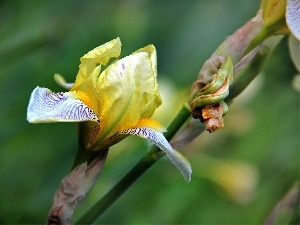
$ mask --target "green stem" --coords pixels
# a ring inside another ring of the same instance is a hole
[[[247,54],[251,51],[256,47],[261,44],[268,38],[269,38],[275,34],[280,28],[285,26],[285,19],[281,20],[277,21],[279,22],[272,24],[274,25],[268,26],[264,26],[261,31],[257,34],[251,42],[249,46],[246,50],[243,55],[245,56]],[[287,34],[285,33],[280,33],[283,34]]]
[[[83,217],[78,220],[76,224],[91,224],[110,206],[130,187],[133,183],[157,161],[165,154],[160,154],[161,152],[159,148],[153,145],[150,150],[118,183],[105,195],[91,208],[85,213]],[[165,136],[167,140],[170,140],[176,133],[179,129],[190,117],[190,113],[189,109],[184,105],[168,127]]]
[[[245,89],[257,75],[261,72],[263,67],[269,56],[277,45],[281,41],[283,37],[282,35],[277,35],[279,36],[275,36],[268,39],[260,45],[258,51],[249,64],[236,74],[235,73],[234,83],[231,85],[229,94],[227,98],[225,99],[226,103],[229,103]]]
[[[271,33],[270,29],[266,29],[266,27],[263,27],[261,31],[256,35],[250,43],[248,47],[245,51],[243,55],[245,56],[246,55],[256,47],[264,41],[270,36],[270,31]]]
[[[157,146],[153,146],[150,150],[117,184],[90,209],[84,215],[76,224],[91,224],[130,187],[133,183],[157,161],[164,155]],[[271,40],[265,43],[262,52],[259,52],[245,70],[236,80],[230,91],[231,92],[226,101],[229,102],[244,90],[244,89],[259,72],[266,59],[276,45],[277,45],[281,38],[277,38],[273,41]],[[183,106],[179,112],[173,120],[167,129],[168,130],[165,134],[166,139],[169,140],[174,136],[179,129],[187,120],[190,116],[190,111],[187,104]]]
[[[165,136],[167,140],[169,140],[174,137],[174,136],[181,127],[189,118],[191,114],[190,115],[190,111],[184,104],[176,116],[170,124],[167,129],[167,131],[164,136]]]
[[[298,183],[298,192],[297,201],[295,205],[293,214],[291,219],[289,223],[289,225],[294,225],[299,224],[300,220],[300,188]]]
[[[75,169],[74,168],[88,160],[89,156],[89,154],[87,153],[90,153],[79,148],[75,157],[75,159],[73,163],[72,168],[71,170]]]
[[[91,208],[86,212],[82,218],[78,220],[76,224],[90,224],[94,222],[102,213],[125,192],[145,171],[153,165],[156,161],[155,159],[148,155],[146,155],[112,188],[109,192],[105,195]]]
[[[97,157],[102,154],[104,153],[102,152],[108,150],[108,148],[100,150],[101,151],[93,151],[83,150],[80,148],[79,148],[75,157],[74,164],[73,162],[72,168],[71,170],[85,162],[90,163]]]

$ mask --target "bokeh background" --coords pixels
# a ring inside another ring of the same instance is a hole
[[[164,102],[155,115],[166,127],[186,98],[191,86],[204,62],[225,38],[256,14],[259,6],[259,0],[246,1],[234,0],[190,1],[161,1],[139,0],[109,1],[52,0],[48,1],[1,1],[0,6],[0,152],[0,224],[44,224],[55,191],[61,180],[70,170],[77,148],[76,125],[71,123],[42,124],[34,125],[26,122],[26,109],[31,91],[37,86],[47,87],[54,91],[63,91],[53,80],[53,73],[60,73],[70,82],[74,81],[78,68],[80,57],[93,48],[119,36],[122,42],[122,57],[152,42],[157,47],[159,80]],[[190,160],[193,168],[193,179],[188,185],[174,166],[167,159],[162,159],[142,177],[111,207],[96,222],[103,224],[261,224],[275,205],[299,177],[299,92],[292,88],[291,82],[296,70],[290,59],[286,37],[274,51],[261,74],[234,103],[225,119],[225,128],[212,134],[202,134],[192,143],[179,150]],[[87,198],[74,214],[75,221],[122,177],[146,151],[150,143],[136,137],[130,137],[111,148],[107,162],[96,185]]]

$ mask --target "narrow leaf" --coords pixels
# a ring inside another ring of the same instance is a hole
[[[293,216],[295,209],[296,211],[297,204],[299,204],[299,191],[300,191],[299,187],[299,183],[296,183],[288,192],[275,206],[272,211],[267,218],[264,223],[264,225],[273,225],[282,224],[280,225],[289,224]]]

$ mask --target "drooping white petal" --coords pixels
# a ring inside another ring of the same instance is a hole
[[[183,175],[185,180],[188,182],[191,180],[191,172],[192,174],[191,166],[187,159],[182,155],[178,152],[173,149],[162,133],[158,132],[153,129],[146,127],[142,127],[140,128],[133,128],[121,131],[119,132],[122,134],[127,134],[136,135],[140,137],[148,139],[154,144],[159,147],[162,151],[164,151],[166,155],[176,167],[180,170]]]
[[[64,93],[60,92],[58,93],[54,93],[50,90],[46,88],[36,87],[33,91],[30,98],[29,103],[27,110],[27,120],[32,123],[57,122],[69,122],[92,121],[98,121],[97,115],[85,104],[81,101],[77,99],[73,98],[71,93]]]
[[[293,35],[299,40],[300,40],[300,0],[289,0],[287,1],[286,14],[286,21],[289,28]]]

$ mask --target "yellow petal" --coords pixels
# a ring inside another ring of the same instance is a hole
[[[135,128],[148,127],[153,129],[159,132],[165,132],[166,130],[166,128],[157,121],[149,118],[145,119],[140,119],[138,122],[133,128]]]
[[[70,94],[74,97],[72,98],[75,98],[81,101],[90,108],[93,108],[91,107],[92,105],[91,101],[89,97],[85,92],[81,91],[70,91],[69,94]]]
[[[287,0],[262,0],[260,6],[261,9],[263,9],[263,18],[265,23],[267,24],[271,24],[276,23],[276,22],[285,18],[285,12],[286,8]]]
[[[138,122],[132,129],[145,127],[150,128],[161,133],[166,131],[165,127],[161,125],[158,121],[148,118],[146,119],[140,119]],[[127,136],[119,132],[117,132],[108,138],[104,140],[101,144],[97,146],[97,151],[103,149],[105,149],[119,142]],[[88,142],[87,147],[91,147],[90,146],[93,142],[95,139],[93,134],[92,138],[89,136],[87,139],[89,140],[89,144]],[[89,126],[91,130],[95,130],[95,127],[98,126],[94,123],[90,122],[89,125]],[[99,129],[100,131],[100,125],[98,122]],[[87,136],[86,134],[83,135]],[[96,132],[91,132],[94,133]]]
[[[93,71],[88,78],[84,81],[78,86],[76,88],[72,88],[71,92],[74,92],[79,94],[78,98],[86,104],[98,115],[99,113],[99,102],[101,101],[101,97],[98,92],[95,86],[100,72],[101,66],[102,65],[98,65]],[[83,94],[83,93],[87,95],[86,96],[84,95]],[[85,97],[88,96],[88,99]]]
[[[136,52],[112,64],[103,71],[100,75],[96,85],[98,92],[101,96],[100,106],[99,110],[101,113],[99,118],[101,122],[101,133],[98,141],[102,141],[105,137],[118,131],[130,128],[137,124],[139,120],[145,113],[146,108],[152,112],[161,104],[153,100],[157,98],[158,89],[156,83],[156,72],[154,70],[156,64],[156,60],[152,61],[148,52],[139,51],[141,52]],[[155,51],[152,45],[152,51]]]
[[[143,102],[141,106],[141,117],[144,118],[150,117],[153,115],[154,111],[162,102],[160,95],[158,91],[157,76],[157,56],[155,47],[153,45],[149,45],[136,51],[135,53],[140,52],[146,52],[148,55],[149,59],[150,59],[153,72],[154,79],[153,80],[152,87],[150,88],[145,89],[145,91],[143,95]]]
[[[75,83],[73,88],[74,88],[78,87],[81,83],[85,81],[94,70],[98,64],[106,65],[106,64],[111,58],[119,56],[121,51],[121,43],[119,38],[117,38],[113,40],[102,45],[97,47],[86,54],[80,59],[81,63],[79,67],[79,71],[76,78]]]

